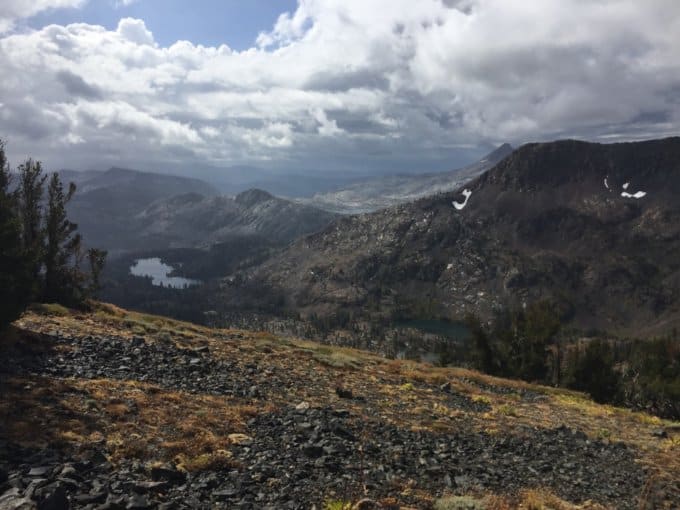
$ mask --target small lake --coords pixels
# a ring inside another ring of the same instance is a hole
[[[179,289],[194,285],[200,284],[200,281],[176,276],[168,276],[173,271],[173,267],[163,263],[160,258],[147,258],[145,259],[138,259],[130,268],[130,273],[135,276],[148,277],[152,277],[152,284],[156,286],[161,286]]]
[[[417,359],[428,363],[437,364],[441,361],[443,350],[452,353],[464,348],[466,342],[470,336],[470,332],[465,323],[433,319],[413,319],[396,321],[393,326],[399,329],[413,329],[418,331],[424,336],[419,339],[409,339],[404,343],[398,344],[395,355],[399,359]],[[433,336],[439,340],[433,341]]]

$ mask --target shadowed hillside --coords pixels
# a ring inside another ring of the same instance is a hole
[[[287,309],[306,315],[332,315],[342,308],[365,318],[391,317],[427,300],[430,316],[460,319],[470,311],[487,318],[507,305],[549,298],[561,307],[567,320],[576,327],[601,329],[624,334],[649,335],[667,332],[680,324],[680,205],[680,137],[654,141],[605,145],[571,141],[525,145],[463,189],[374,213],[341,219],[323,231],[296,242],[290,248],[243,277],[244,288],[267,288],[286,297]],[[232,306],[243,288],[225,293],[226,304]]]

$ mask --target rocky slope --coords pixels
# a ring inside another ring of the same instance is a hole
[[[405,203],[424,197],[452,191],[479,176],[494,166],[508,155],[512,153],[513,149],[509,144],[503,144],[476,163],[457,169],[445,172],[413,175],[407,175],[387,176],[363,180],[340,189],[324,193],[317,193],[310,199],[304,200],[304,203],[329,211],[345,214],[353,214],[370,212]]]
[[[208,247],[234,237],[251,236],[258,236],[275,243],[287,243],[298,237],[323,229],[336,218],[335,214],[275,197],[263,190],[253,189],[240,193],[236,197],[218,196],[208,197],[194,193],[183,194],[154,202],[134,217],[137,234],[144,244],[162,244],[169,247]]]
[[[378,212],[341,219],[323,231],[299,241],[252,272],[240,276],[241,286],[230,286],[224,294],[225,307],[232,307],[252,288],[266,289],[286,300],[286,308],[307,316],[313,314],[331,316],[344,308],[356,316],[389,317],[402,312],[411,313],[426,302],[429,315],[459,319],[471,311],[488,318],[499,307],[548,298],[560,304],[567,320],[580,328],[597,328],[617,333],[643,336],[667,332],[680,325],[680,214],[680,137],[646,142],[605,145],[571,141],[524,145],[489,171],[461,189]]]
[[[411,362],[384,360],[368,353],[236,330],[213,330],[102,306],[93,314],[73,314],[54,306],[23,316],[12,334],[0,337],[2,390],[0,397],[0,508],[245,508],[384,508],[438,508],[457,497],[478,509],[532,508],[648,509],[675,508],[680,499],[679,425],[640,414],[593,404],[578,394],[492,378],[461,369],[439,369]]]

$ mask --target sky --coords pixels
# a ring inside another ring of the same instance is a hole
[[[235,164],[320,175],[342,172],[384,173],[447,170],[471,161],[500,144],[571,138],[610,142],[679,135],[680,128],[680,2],[673,0],[419,0],[93,0],[2,0],[0,7],[0,137],[6,141],[13,162],[30,155],[43,161],[48,168],[88,169],[121,166],[151,170],[208,168],[217,173]]]

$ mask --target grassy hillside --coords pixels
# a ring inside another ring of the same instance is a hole
[[[0,341],[2,390],[0,397],[0,506],[18,502],[67,501],[72,507],[109,508],[321,508],[552,509],[599,508],[677,508],[680,501],[680,424],[613,407],[598,405],[578,393],[495,378],[471,371],[381,358],[366,352],[246,331],[212,330],[159,317],[133,313],[106,304],[86,315],[46,304],[24,315]]]

